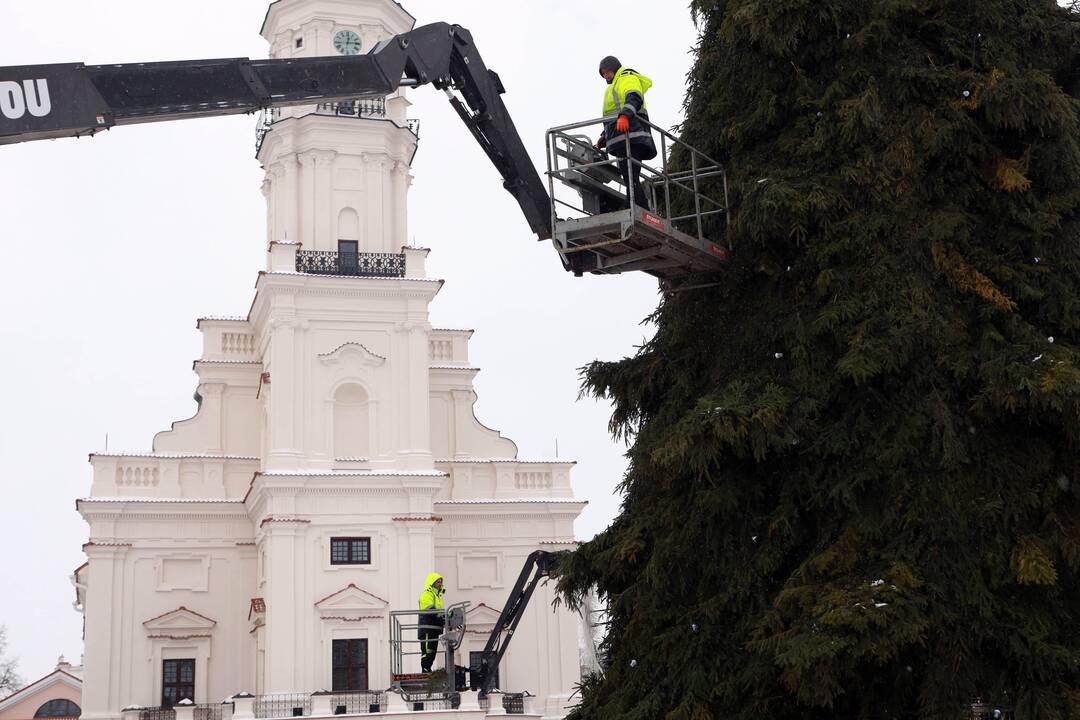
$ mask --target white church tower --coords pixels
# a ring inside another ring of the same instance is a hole
[[[431,328],[427,310],[443,283],[425,276],[426,249],[406,247],[409,168],[417,149],[416,124],[406,118],[409,103],[401,91],[388,97],[275,111],[259,129],[258,158],[266,172],[268,254],[248,315],[201,319],[203,354],[196,362],[198,413],[155,436],[150,454],[91,455],[94,474],[90,495],[77,503],[89,526],[88,562],[75,573],[79,604],[85,615],[84,720],[168,720],[170,711],[147,711],[189,696],[198,706],[196,720],[218,720],[223,699],[244,691],[256,694],[255,718],[318,713],[320,689],[342,693],[385,689],[390,681],[389,612],[414,608],[428,571],[445,576],[448,601],[472,603],[459,664],[480,650],[529,552],[573,547],[573,522],[583,507],[570,490],[570,463],[520,460],[513,442],[479,423],[473,412],[475,369],[467,359],[471,331]],[[365,52],[382,39],[410,30],[415,20],[393,0],[278,0],[270,5],[262,29],[274,59]],[[539,588],[499,670],[501,688],[532,693],[536,717],[562,718],[579,673],[577,620],[567,610],[551,611],[552,588]]]

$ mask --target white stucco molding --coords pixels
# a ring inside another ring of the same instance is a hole
[[[353,360],[366,367],[380,367],[385,364],[386,358],[373,352],[361,343],[351,341],[342,344],[333,350],[318,355],[320,362],[330,367],[346,364]]]
[[[160,636],[186,636],[205,635],[210,633],[217,624],[217,621],[190,609],[184,606],[180,606],[175,609],[146,620],[142,623],[149,637]]]
[[[374,614],[381,618],[389,608],[389,601],[367,590],[362,589],[352,582],[348,585],[315,602],[314,605],[321,619],[359,620],[363,616],[370,616]]]
[[[268,265],[268,269],[272,272],[286,272],[295,271],[296,265],[297,252],[301,249],[301,244],[297,242],[287,241],[273,241],[269,243],[268,252],[269,256]]]
[[[148,658],[154,673],[153,687],[160,688],[162,680],[161,676],[163,660],[175,658],[195,658],[195,698],[190,698],[197,703],[205,703],[209,664],[211,653],[212,634],[217,622],[206,616],[180,605],[176,609],[143,622],[149,644]]]

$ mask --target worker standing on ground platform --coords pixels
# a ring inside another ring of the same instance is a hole
[[[421,649],[421,670],[425,673],[431,672],[437,654],[438,640],[443,631],[444,623],[444,614],[440,612],[420,612],[418,633]],[[431,610],[443,611],[444,607],[442,597],[445,591],[443,577],[437,573],[432,572],[427,575],[425,582],[425,588],[419,597],[419,607],[420,611]]]
[[[632,69],[623,67],[619,60],[612,56],[607,56],[600,62],[599,73],[610,86],[605,92],[603,107],[604,118],[611,118],[597,142],[597,148],[606,148],[609,153],[623,159],[619,162],[629,192],[633,193],[634,204],[648,210],[650,206],[640,181],[641,167],[639,162],[656,158],[657,152],[650,128],[645,96],[652,84],[651,80]],[[626,143],[629,135],[630,159],[626,158]]]

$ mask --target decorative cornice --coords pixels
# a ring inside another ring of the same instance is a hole
[[[385,605],[389,605],[389,601],[373,593],[359,587],[353,583],[349,583],[348,585],[322,598],[314,603],[315,608],[319,606],[325,602],[337,596],[350,590],[350,589],[373,598]]]
[[[386,362],[386,358],[372,351],[364,345],[358,342],[350,341],[341,344],[329,352],[319,354],[318,356],[321,362],[325,364],[332,364],[340,362],[343,355],[351,351],[360,355],[362,364],[374,367],[382,366]]]
[[[185,640],[204,638],[211,638],[211,634],[194,634],[182,635],[160,634],[149,634],[145,637],[149,639]]]
[[[261,459],[257,456],[252,456],[217,454],[183,453],[105,453],[89,453],[89,459],[100,458],[126,458],[149,459],[161,459],[165,460],[180,459],[232,460],[247,461],[257,461]]]
[[[443,518],[436,516],[429,516],[427,517],[394,517],[390,519],[395,522],[424,522],[439,523],[443,522]]]
[[[301,524],[310,524],[312,520],[295,517],[282,517],[268,516],[261,521],[259,525],[260,528],[272,523]]]
[[[434,459],[435,463],[447,464],[451,465],[458,464],[464,465],[471,464],[492,464],[499,463],[527,465],[550,465],[573,466],[577,464],[577,461],[550,460],[522,459],[513,458],[447,458],[443,459]]]
[[[151,618],[143,622],[143,626],[176,613],[184,612],[202,619],[214,625],[218,622],[182,605],[174,609]]]

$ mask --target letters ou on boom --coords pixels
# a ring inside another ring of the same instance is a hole
[[[25,80],[20,83],[13,81],[0,81],[0,111],[6,119],[15,120],[22,118],[27,112],[36,117],[43,117],[51,113],[51,102],[46,78],[35,80]]]

